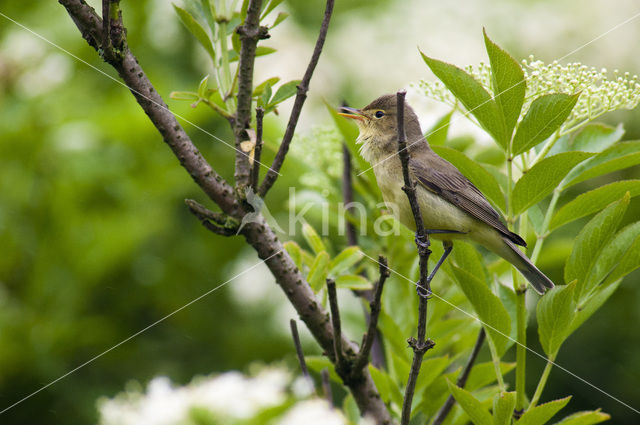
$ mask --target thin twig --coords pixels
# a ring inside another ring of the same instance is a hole
[[[324,396],[330,405],[333,406],[333,399],[330,381],[329,370],[326,368],[321,371],[321,377]]]
[[[404,183],[402,189],[407,195],[413,214],[416,226],[416,241],[419,257],[420,279],[418,283],[419,304],[417,334],[417,338],[409,338],[408,342],[414,351],[414,355],[404,397],[401,419],[401,424],[405,425],[409,423],[414,392],[423,357],[426,351],[436,345],[430,340],[425,340],[426,334],[427,302],[430,291],[428,280],[428,261],[430,253],[428,236],[425,231],[414,185],[409,175],[409,153],[407,149],[404,125],[404,101],[406,94],[405,90],[397,92],[397,116],[398,152],[402,167]]]
[[[290,319],[290,325],[291,331],[297,356],[301,369],[303,377],[309,382],[311,388],[315,387],[314,383],[309,373],[303,353],[296,322],[294,319]]]
[[[343,203],[345,207],[345,212],[348,212],[353,202],[353,192],[352,171],[351,154],[348,149],[346,143],[343,142],[343,170],[342,181]],[[348,244],[351,246],[357,245],[357,238],[355,226],[350,220],[346,220],[346,225],[345,230]],[[346,104],[342,105],[346,107]]]
[[[337,298],[335,280],[328,278],[326,281],[327,285],[329,302],[330,304],[331,317],[334,334],[334,353],[335,363],[337,367],[344,363],[344,357],[342,349],[342,340],[340,316]]]
[[[255,194],[258,189],[258,183],[260,167],[260,163],[261,155],[263,144],[263,127],[264,109],[259,106],[256,110],[256,144],[254,149],[253,166],[251,173],[251,186]]]
[[[334,0],[327,0],[323,19],[320,30],[310,62],[300,83],[297,88],[297,93],[285,132],[278,151],[270,168],[264,178],[258,192],[259,196],[263,198],[276,181],[278,174],[288,152],[302,108],[306,99],[306,94],[309,89],[309,84],[318,61],[325,41],[334,5]]]
[[[216,234],[224,236],[232,236],[238,233],[238,224],[236,220],[222,213],[217,213],[209,210],[205,207],[194,200],[186,198],[185,203],[189,208],[190,212],[196,216],[200,220],[204,227]]]
[[[236,186],[245,186],[249,185],[251,167],[247,156],[241,153],[240,145],[242,141],[247,140],[246,130],[249,128],[251,120],[251,111],[255,57],[258,40],[269,37],[267,28],[260,25],[260,15],[262,0],[250,0],[247,10],[246,18],[243,24],[237,27],[236,31],[240,38],[241,44],[238,66],[238,85],[236,118],[234,131],[237,151],[235,163],[235,178]]]
[[[354,366],[355,369],[363,368],[368,363],[369,355],[377,335],[377,327],[378,319],[381,309],[381,297],[385,281],[389,277],[390,272],[386,258],[380,255],[378,260],[380,277],[375,288],[373,298],[370,303],[370,311],[368,328],[363,338],[363,341]]]
[[[486,335],[483,327],[481,328],[472,351],[465,365],[463,370],[457,379],[456,384],[459,388],[464,388],[469,375],[484,341]],[[451,410],[455,403],[455,398],[450,394],[444,404],[438,412],[432,424],[430,425],[441,425],[444,421]]]

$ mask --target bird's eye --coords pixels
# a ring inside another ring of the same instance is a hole
[[[375,112],[375,117],[377,118],[381,118],[385,115],[383,111],[380,110]]]

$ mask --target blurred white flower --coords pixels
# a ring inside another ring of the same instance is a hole
[[[320,399],[312,399],[296,404],[293,408],[289,410],[281,420],[276,423],[279,425],[347,425],[347,420],[340,411],[331,407],[326,400]]]

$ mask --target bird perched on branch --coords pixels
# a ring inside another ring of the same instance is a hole
[[[426,232],[436,239],[442,240],[445,251],[436,268],[440,265],[452,250],[454,239],[464,239],[478,243],[508,261],[520,271],[538,293],[543,294],[545,290],[554,287],[553,282],[538,269],[517,246],[526,246],[525,240],[509,230],[498,213],[478,189],[453,165],[436,154],[430,147],[422,132],[418,119],[412,108],[404,104],[404,123],[409,160],[409,174],[416,187],[416,193]],[[361,146],[360,153],[372,166],[384,199],[400,222],[415,231],[415,222],[407,197],[402,189],[404,184],[402,166],[398,156],[397,103],[396,95],[383,95],[362,109],[342,107],[340,114],[355,120],[360,132],[357,141]]]

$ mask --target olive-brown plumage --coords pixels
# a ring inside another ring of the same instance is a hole
[[[518,235],[508,230],[501,217],[484,196],[456,167],[433,152],[423,134],[416,115],[405,103],[404,120],[409,157],[410,175],[416,184],[418,200],[425,228],[430,230],[449,231],[444,233],[433,233],[432,237],[442,240],[449,247],[454,239],[466,239],[478,243],[512,263],[525,277],[540,294],[554,285],[515,245],[527,246],[525,241]],[[342,115],[355,119],[360,131],[358,142],[361,146],[360,153],[372,166],[385,202],[403,224],[415,231],[415,224],[407,198],[401,189],[403,185],[402,168],[397,152],[397,134],[396,95],[386,95],[380,97],[362,109],[343,108]]]

